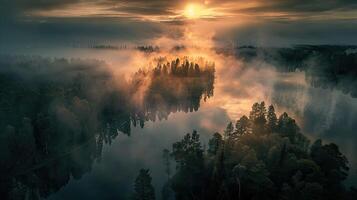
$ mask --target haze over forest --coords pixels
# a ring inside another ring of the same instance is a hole
[[[0,0],[0,199],[95,199],[176,200],[283,199],[356,199],[357,195],[357,122],[357,3],[352,0],[305,1],[221,0],[146,1],[142,0],[54,0],[50,1],[30,0]]]

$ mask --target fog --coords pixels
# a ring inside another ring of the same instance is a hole
[[[158,47],[159,51],[149,52],[141,51],[135,42],[127,41],[117,43],[127,45],[126,49],[94,49],[87,46],[78,47],[38,48],[20,49],[0,57],[1,73],[4,83],[1,91],[3,96],[2,106],[1,126],[7,133],[1,136],[10,140],[13,133],[32,134],[37,127],[51,127],[54,134],[49,138],[32,137],[27,135],[14,146],[24,144],[29,141],[25,148],[31,155],[46,160],[32,167],[32,161],[25,162],[28,169],[16,164],[17,154],[11,159],[11,147],[4,147],[4,167],[15,163],[14,174],[35,174],[34,170],[40,169],[49,174],[54,163],[46,164],[47,159],[56,160],[56,164],[63,166],[65,175],[58,174],[51,181],[56,186],[47,188],[43,195],[51,199],[59,199],[90,198],[95,199],[128,198],[131,194],[135,177],[140,168],[150,168],[157,196],[160,196],[160,189],[166,181],[162,160],[162,149],[169,148],[186,133],[196,130],[201,134],[202,140],[206,143],[213,133],[223,131],[229,121],[235,121],[244,115],[248,115],[254,102],[264,101],[269,105],[274,105],[279,115],[285,111],[296,120],[302,131],[311,141],[320,138],[327,142],[335,142],[349,159],[351,167],[346,185],[354,185],[357,179],[357,161],[353,156],[356,151],[355,123],[357,116],[357,101],[350,86],[356,83],[353,77],[342,77],[337,83],[318,75],[325,72],[325,68],[320,68],[319,57],[314,55],[305,60],[303,68],[296,67],[292,69],[271,51],[273,56],[266,56],[260,52],[251,58],[243,55],[235,47],[227,46],[224,53],[219,53],[220,47],[214,40],[216,33],[204,34],[207,29],[198,29],[194,24],[177,37],[158,36],[143,45]],[[196,62],[201,58],[215,64],[214,81],[211,86],[200,79],[204,89],[199,91],[197,95],[187,94],[176,88],[186,88],[190,85],[180,79],[161,82],[159,90],[153,90],[153,77],[149,75],[138,76],[139,85],[133,84],[135,74],[141,70],[148,71],[155,69],[158,60],[173,61],[178,58]],[[44,124],[39,116],[44,113],[49,118]],[[36,145],[42,150],[34,150]],[[47,182],[39,182],[39,187]],[[207,94],[211,89],[213,96]],[[150,94],[154,98],[149,101]],[[168,100],[172,95],[176,98]]]

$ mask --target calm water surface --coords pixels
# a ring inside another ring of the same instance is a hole
[[[130,136],[121,132],[108,144],[104,144],[100,161],[78,160],[78,176],[71,176],[69,180],[54,180],[50,178],[41,184],[53,184],[60,190],[49,193],[48,199],[124,199],[129,198],[133,189],[133,183],[140,168],[150,168],[157,196],[160,196],[161,188],[166,180],[162,158],[162,149],[171,148],[172,143],[179,140],[186,133],[196,130],[201,134],[202,141],[206,143],[214,132],[222,132],[229,121],[235,121],[244,114],[248,116],[252,103],[263,101],[276,107],[278,114],[286,111],[297,120],[302,130],[312,141],[317,138],[338,144],[350,161],[351,170],[347,184],[355,184],[357,179],[357,161],[352,154],[357,151],[357,137],[354,132],[357,128],[357,99],[338,90],[332,89],[314,88],[307,83],[304,72],[279,72],[272,66],[252,63],[244,67],[238,59],[215,54],[211,58],[216,64],[216,69],[214,87],[214,95],[206,100],[201,99],[199,109],[193,112],[176,112],[164,111],[170,114],[167,119],[145,122],[144,128],[131,126]],[[39,52],[42,56],[70,57],[95,58],[103,60],[123,79],[127,78],[140,68],[140,62],[151,59],[148,55],[140,53],[109,51],[78,50],[72,53],[66,49],[53,51]],[[70,152],[71,156],[78,154],[79,157],[87,151],[92,151],[85,145],[81,145]],[[45,164],[35,170],[50,170]],[[65,156],[58,159],[66,160]],[[59,173],[57,168],[53,173]]]

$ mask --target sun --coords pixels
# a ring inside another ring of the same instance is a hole
[[[184,14],[185,17],[189,19],[195,19],[203,17],[207,15],[208,14],[208,10],[204,9],[206,8],[201,5],[197,4],[188,4],[185,9],[183,14]]]

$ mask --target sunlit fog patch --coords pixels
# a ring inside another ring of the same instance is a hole
[[[217,67],[217,77],[215,87],[215,95],[211,102],[207,104],[218,105],[226,110],[233,119],[239,117],[248,112],[251,108],[252,103],[262,100],[270,103],[270,96],[273,91],[273,87],[276,80],[277,73],[273,67],[267,65],[266,67],[258,67],[254,64],[247,66],[240,61],[233,57],[229,56],[216,55]]]
[[[215,42],[216,32],[211,30],[211,22],[197,22],[193,21],[176,30],[175,37],[164,35],[150,40],[145,44],[130,43],[126,45],[93,44],[92,46],[62,52],[65,58],[21,57],[4,57],[1,64],[12,66],[2,69],[3,88],[11,88],[1,93],[16,100],[12,105],[5,99],[0,102],[7,106],[0,125],[6,127],[2,143],[10,143],[16,145],[9,147],[3,145],[2,149],[8,157],[22,158],[25,162],[24,166],[31,169],[39,165],[38,157],[45,160],[65,154],[73,161],[61,160],[56,163],[66,169],[65,176],[80,178],[94,166],[93,173],[83,180],[91,183],[94,188],[99,187],[96,183],[109,185],[107,195],[114,192],[114,185],[122,186],[123,198],[132,190],[127,183],[132,181],[140,168],[150,168],[155,179],[154,184],[160,189],[166,179],[163,167],[160,163],[162,158],[162,149],[169,148],[185,134],[196,130],[200,133],[204,146],[215,132],[222,132],[230,120],[239,127],[236,122],[244,115],[249,115],[252,109],[265,106],[253,103],[265,101],[267,107],[271,104],[275,106],[278,117],[296,126],[295,121],[282,113],[286,111],[294,118],[307,137],[301,137],[305,151],[308,138],[312,140],[319,137],[342,144],[341,151],[352,157],[355,143],[345,138],[353,137],[350,130],[355,130],[353,109],[345,109],[349,120],[342,120],[339,110],[344,108],[339,93],[328,91],[335,85],[329,86],[330,79],[328,68],[319,67],[331,56],[323,54],[307,58],[299,64],[300,57],[295,58],[296,52],[317,51],[308,46],[295,49],[267,49],[248,46],[241,48],[230,45],[222,47]],[[26,145],[12,136],[16,131],[20,134],[32,133],[34,129],[39,130],[37,151],[35,147],[35,139],[29,134],[24,138],[31,142]],[[23,174],[23,166],[10,161],[4,166],[13,166],[14,172],[6,173],[11,175]],[[335,133],[340,129],[337,124],[346,124],[344,139],[338,138]],[[73,187],[84,191],[81,181],[76,186],[70,185],[62,191],[68,195]],[[275,140],[275,136],[260,136],[256,138],[252,137],[254,142],[266,142],[267,138]],[[20,155],[10,149],[21,146],[29,153]],[[336,89],[348,85],[350,79],[338,82]],[[129,177],[112,176],[118,169]],[[278,139],[279,143],[276,148],[283,148],[285,144],[284,139]],[[30,112],[35,109],[40,111],[35,116]],[[82,171],[75,171],[77,165],[82,167]],[[71,152],[78,147],[83,150],[77,152]],[[326,92],[330,95],[320,101]],[[344,60],[344,54],[340,54],[340,60]],[[353,88],[349,87],[347,91],[353,93]],[[356,107],[353,102],[347,108]],[[247,155],[255,155],[251,151],[247,151]],[[322,47],[321,52],[326,52],[326,47]],[[71,59],[71,57],[81,57],[81,59]],[[295,69],[291,63],[297,62]],[[6,187],[12,188],[10,181]],[[23,88],[29,88],[25,94]],[[22,95],[27,98],[16,98]],[[348,56],[355,53],[349,51]]]

